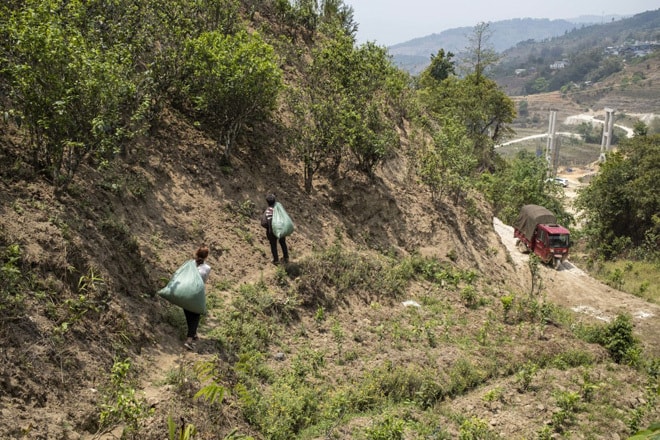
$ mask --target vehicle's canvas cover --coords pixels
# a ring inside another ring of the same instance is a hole
[[[556,218],[552,212],[542,206],[536,205],[524,205],[521,210],[519,215],[513,226],[523,234],[527,239],[531,240],[535,229],[538,224],[556,224]]]
[[[205,286],[197,267],[195,260],[192,259],[187,261],[176,271],[167,285],[158,292],[158,295],[162,297],[171,303],[181,307],[192,312],[202,314],[206,314],[206,307]]]

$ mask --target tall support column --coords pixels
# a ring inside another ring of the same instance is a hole
[[[552,162],[553,166],[552,171],[553,169],[553,177],[556,176],[558,168],[560,154],[560,150],[562,142],[561,141],[561,137],[556,137],[554,141]]]
[[[601,149],[599,159],[600,162],[604,162],[606,159],[606,154],[609,150],[610,146],[614,122],[614,109],[605,108],[605,121],[603,127],[602,139],[601,144]]]
[[[556,111],[550,111],[549,118],[549,122],[547,138],[546,150],[546,154],[545,156],[548,168],[548,177],[554,177],[556,173],[556,161],[555,144],[556,136],[555,138],[556,126]]]

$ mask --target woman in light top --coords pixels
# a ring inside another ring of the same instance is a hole
[[[187,326],[187,338],[184,345],[187,349],[192,350],[195,348],[195,343],[198,339],[197,330],[201,317],[200,313],[196,313],[183,309],[185,315]],[[200,246],[197,250],[194,256],[200,276],[206,285],[211,269],[209,265],[205,261],[209,253],[208,247],[204,246]]]

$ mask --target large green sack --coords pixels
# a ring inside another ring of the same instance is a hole
[[[294,226],[293,222],[282,205],[278,202],[276,202],[273,208],[273,213],[271,225],[272,231],[273,233],[278,239],[292,234],[294,230]]]
[[[158,295],[162,297],[171,303],[181,307],[186,310],[196,313],[202,314],[206,314],[206,307],[205,284],[199,273],[195,260],[192,259],[185,262],[173,275],[167,285],[158,292]]]

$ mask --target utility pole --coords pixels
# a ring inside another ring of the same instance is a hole
[[[556,111],[550,111],[549,118],[549,123],[548,130],[545,156],[548,168],[548,177],[552,178],[556,175],[557,165],[557,161],[558,155],[556,150],[558,149],[555,142],[556,138],[555,134],[556,130]]]
[[[599,161],[604,163],[606,159],[606,153],[609,151],[614,122],[614,109],[609,108],[605,108],[605,123],[604,121]]]

